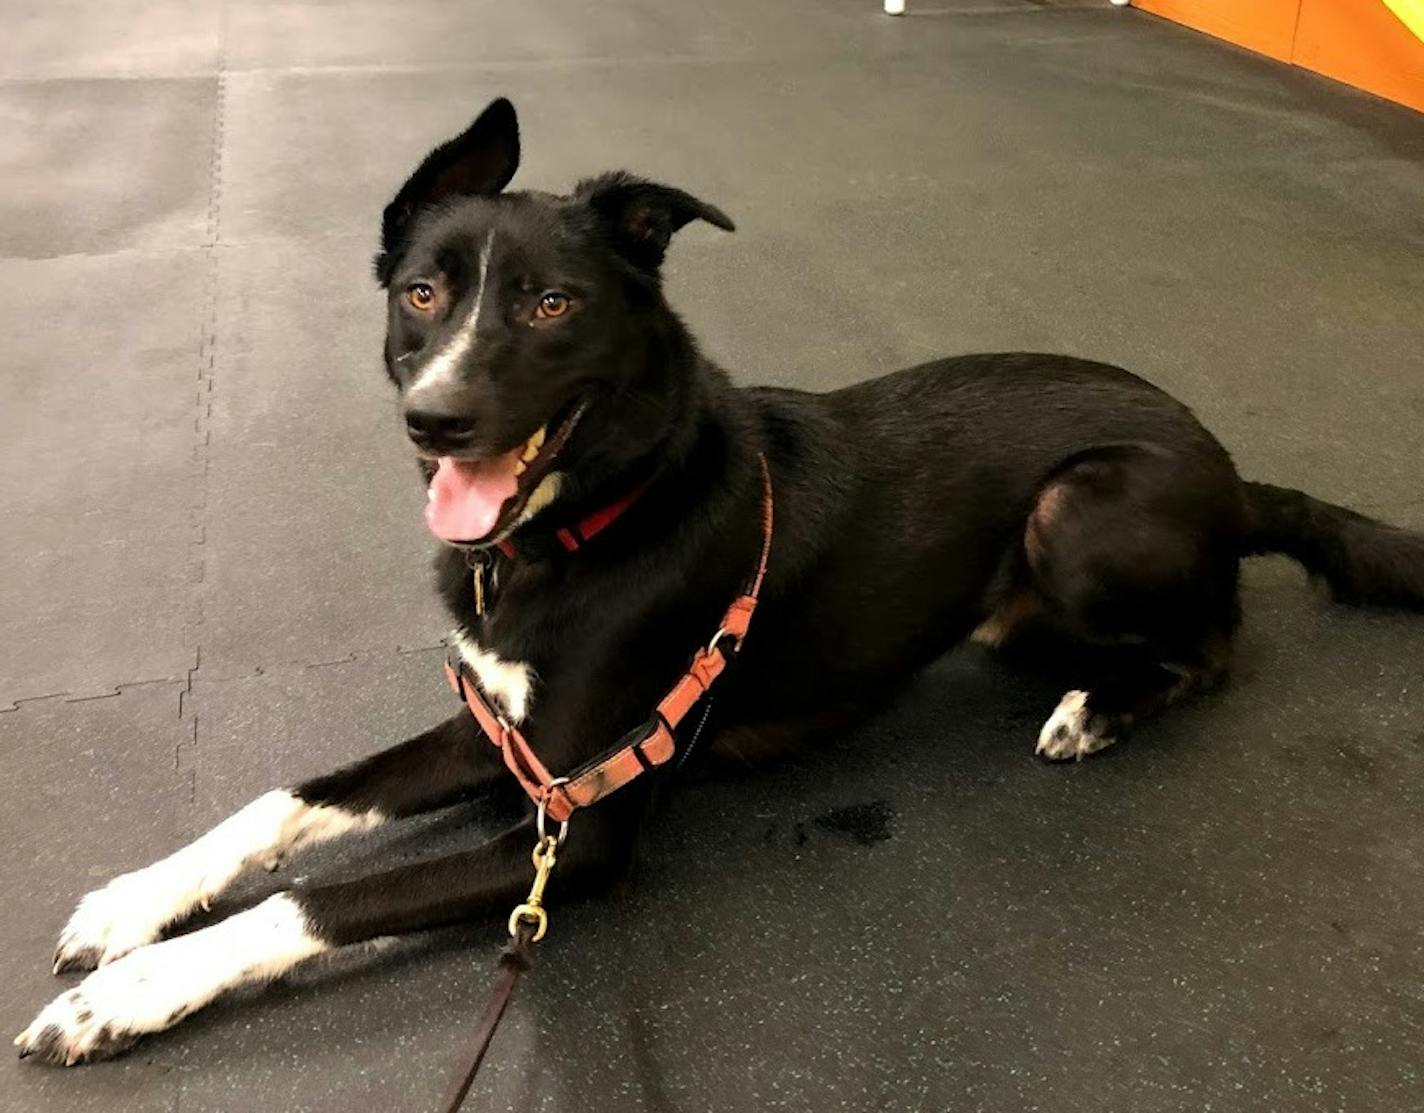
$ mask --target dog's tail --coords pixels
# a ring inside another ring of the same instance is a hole
[[[1280,553],[1289,556],[1327,584],[1334,598],[1341,603],[1424,610],[1424,534],[1399,529],[1292,489],[1250,482],[1244,484],[1248,515],[1245,554]]]

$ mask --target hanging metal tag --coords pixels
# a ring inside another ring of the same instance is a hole
[[[467,550],[465,556],[466,564],[471,570],[475,612],[477,617],[482,617],[486,609],[486,575],[493,558],[485,551]]]

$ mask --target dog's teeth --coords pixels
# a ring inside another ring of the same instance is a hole
[[[514,473],[516,477],[523,474],[527,467],[526,460],[522,459],[515,463]]]
[[[546,437],[546,427],[541,427],[536,433],[529,438],[520,459],[525,463],[532,461],[544,444]]]

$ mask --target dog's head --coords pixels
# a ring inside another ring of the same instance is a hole
[[[696,218],[732,231],[727,215],[682,191],[617,172],[581,182],[567,197],[535,192],[502,192],[519,166],[519,136],[514,108],[506,99],[493,101],[464,133],[431,151],[384,212],[376,274],[389,296],[385,367],[399,390],[402,415],[430,482],[427,520],[435,534],[452,543],[484,544],[505,535],[556,499],[563,483],[581,470],[615,470],[663,434],[665,402],[646,380],[658,346],[659,324],[672,320],[661,295],[659,269],[673,233]]]

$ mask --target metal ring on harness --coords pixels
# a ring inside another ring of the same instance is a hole
[[[548,837],[545,828],[546,811],[548,798],[557,787],[567,783],[569,779],[565,777],[559,777],[549,782],[544,793],[538,801],[536,819],[537,832],[541,841]],[[570,821],[566,819],[561,822],[556,841],[556,846],[562,846],[566,838]]]

